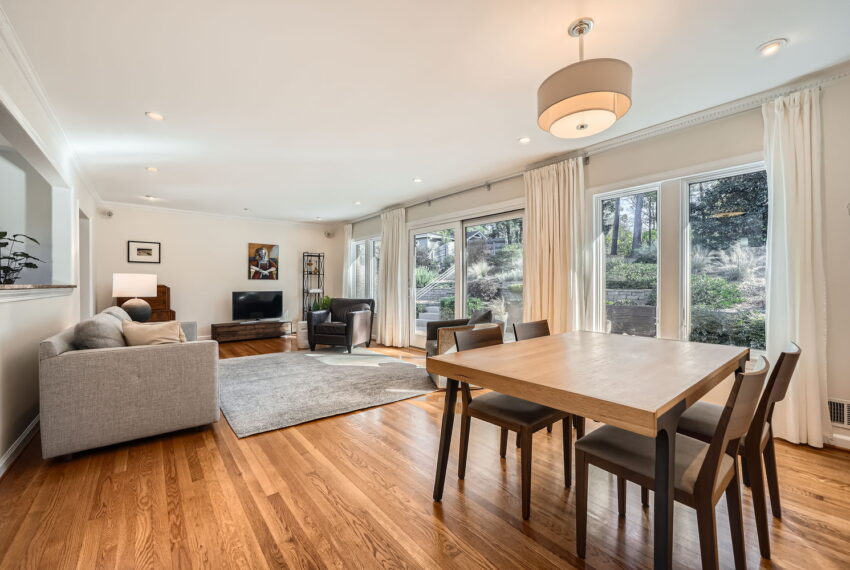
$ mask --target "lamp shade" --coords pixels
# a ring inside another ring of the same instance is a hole
[[[538,124],[540,128],[560,138],[580,138],[599,133],[610,127],[631,108],[632,68],[622,60],[602,58],[581,61],[559,70],[546,79],[538,89]]]
[[[117,273],[113,275],[113,284],[112,293],[113,297],[155,297],[157,294],[157,274],[125,274]]]

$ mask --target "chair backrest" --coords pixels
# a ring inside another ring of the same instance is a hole
[[[697,486],[708,486],[709,490],[714,488],[723,454],[728,453],[737,458],[737,451],[740,440],[747,432],[752,422],[767,375],[769,364],[762,356],[760,366],[749,372],[740,372],[736,373],[734,384],[728,398],[697,479]]]
[[[515,337],[517,341],[520,341],[543,336],[548,336],[550,333],[547,320],[536,321],[523,323],[514,323],[513,325]]]
[[[489,327],[455,331],[455,341],[457,350],[461,351],[503,344],[503,334],[501,326],[491,326]],[[472,400],[469,384],[465,382],[461,382],[462,396],[462,401],[465,408]]]
[[[344,315],[349,306],[363,304],[367,305],[374,315],[375,309],[375,303],[374,299],[364,299],[342,298],[332,298],[330,305],[330,310],[333,321],[344,321]]]
[[[801,355],[801,348],[792,341],[780,355],[774,366],[758,406],[752,423],[745,440],[746,444],[760,445],[765,423],[771,421],[775,404],[785,398],[789,385],[798,361]]]

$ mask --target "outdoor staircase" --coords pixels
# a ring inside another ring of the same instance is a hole
[[[440,308],[437,306],[426,306],[424,312],[418,313],[415,324],[417,329],[421,329],[423,330],[427,327],[426,323],[430,321],[436,321],[440,320]]]

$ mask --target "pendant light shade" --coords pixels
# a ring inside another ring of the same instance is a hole
[[[592,27],[592,20],[578,20],[570,29],[570,34],[580,39],[580,61],[555,72],[542,83],[538,90],[538,124],[540,128],[559,138],[582,138],[602,132],[611,126],[631,108],[632,69],[627,63],[616,59],[599,59],[583,60],[583,37]]]

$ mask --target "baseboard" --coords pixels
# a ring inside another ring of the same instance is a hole
[[[4,475],[27,445],[35,434],[38,426],[40,416],[37,414],[36,416],[23,432],[10,447],[0,458],[0,478]]]
[[[828,443],[836,447],[845,449],[850,450],[850,434],[842,433],[833,433],[833,435],[828,439]]]
[[[212,340],[212,336],[210,335],[200,335],[196,338],[201,341],[208,340]]]

